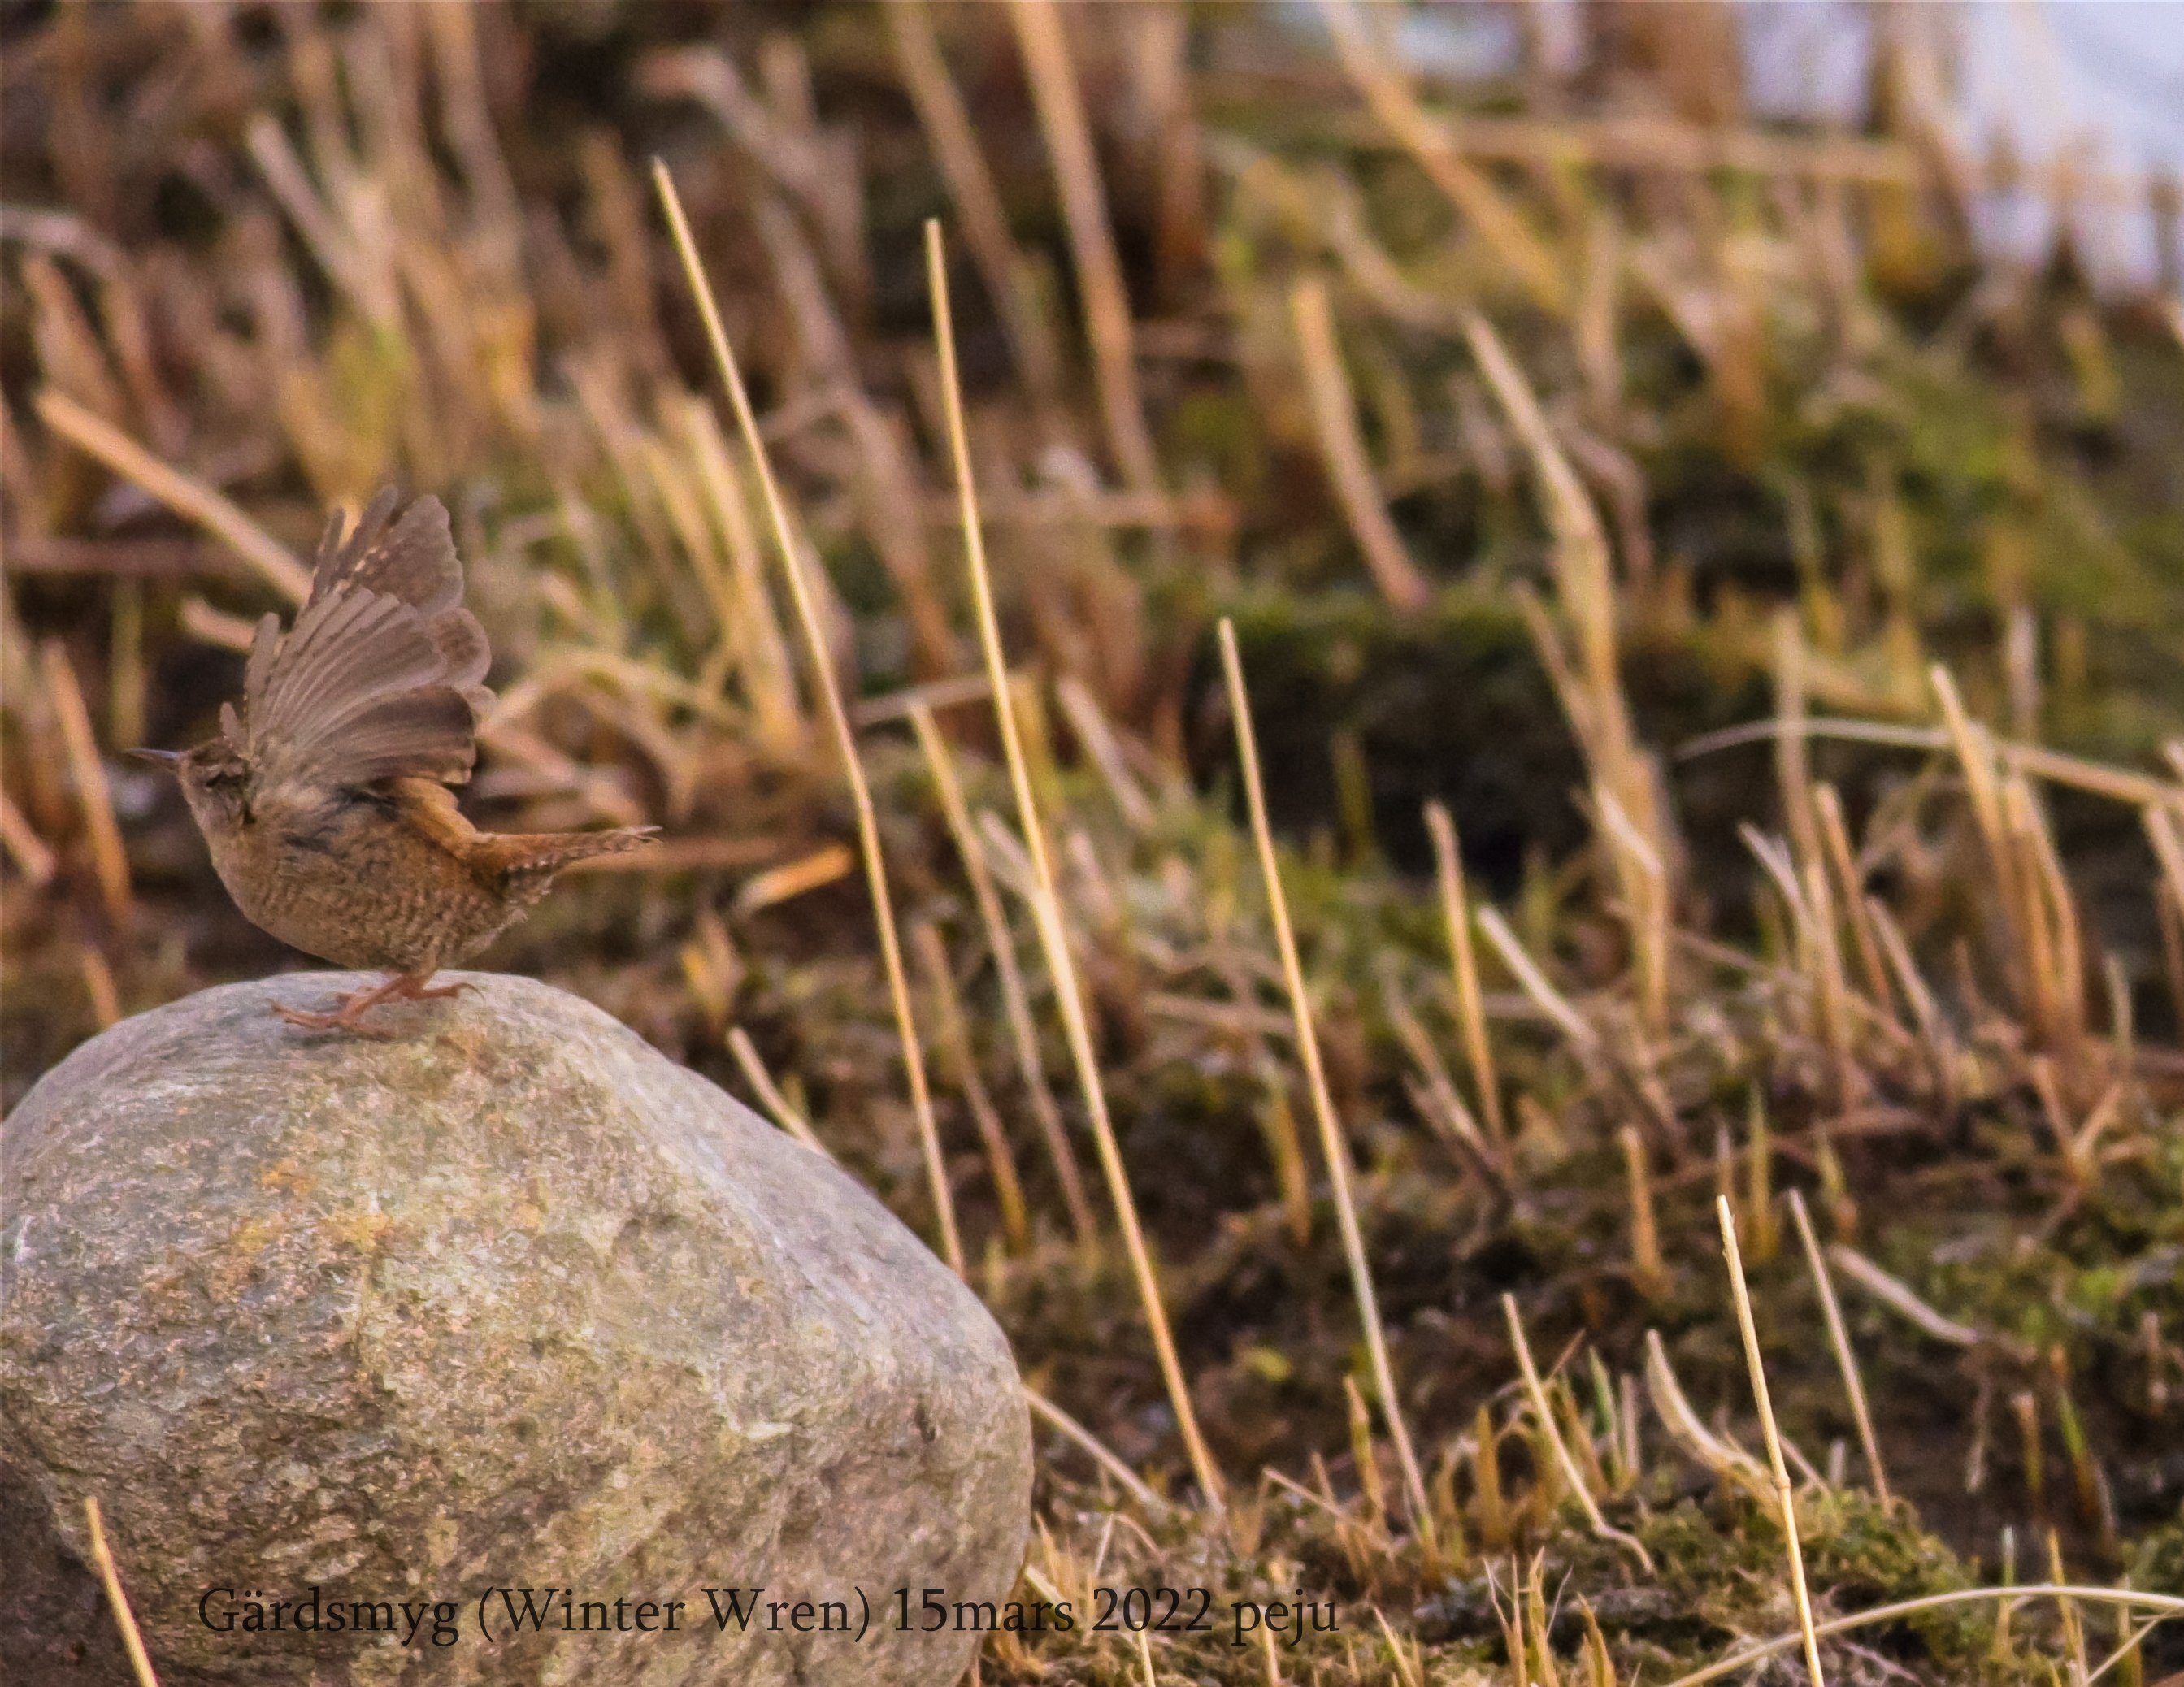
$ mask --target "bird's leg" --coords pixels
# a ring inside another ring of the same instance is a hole
[[[332,1012],[315,1013],[275,1004],[272,1011],[287,1022],[314,1030],[338,1030],[378,1037],[392,1034],[362,1026],[361,1016],[370,1009],[382,1003],[413,999],[442,999],[456,996],[470,985],[461,983],[442,987],[426,988],[432,970],[420,973],[396,972],[377,986],[354,992],[338,999]]]

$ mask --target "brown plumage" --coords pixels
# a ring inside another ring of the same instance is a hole
[[[480,833],[460,812],[449,786],[468,780],[475,760],[476,720],[493,699],[482,684],[491,656],[482,626],[461,603],[464,580],[443,506],[428,495],[402,509],[392,487],[378,494],[346,537],[337,512],[320,543],[309,598],[285,636],[272,613],[259,623],[248,662],[242,711],[223,704],[220,735],[184,753],[140,752],[174,768],[224,884],[248,918],[285,943],[346,967],[386,969],[387,983],[342,999],[328,1014],[278,1008],[283,1018],[315,1028],[357,1029],[362,1012],[381,1001],[454,994],[454,988],[426,988],[432,973],[472,957],[543,896],[555,871],[581,859],[641,847],[652,829],[523,835]]]

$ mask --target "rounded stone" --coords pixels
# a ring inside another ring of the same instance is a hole
[[[83,1500],[95,1495],[152,1656],[166,1682],[953,1683],[969,1661],[985,1602],[1007,1599],[1028,1520],[1029,1425],[1006,1340],[970,1291],[850,1178],[587,1003],[527,978],[464,973],[461,997],[384,1011],[385,1039],[304,1032],[272,1015],[372,981],[320,972],[211,989],[113,1027],[45,1076],[0,1129],[7,1210],[0,1239],[0,1473],[14,1488],[0,1509],[20,1525],[0,1547],[0,1644],[14,1680],[119,1679],[110,1634],[56,1632],[108,1621],[87,1588]],[[930,1634],[928,1588],[950,1615]]]

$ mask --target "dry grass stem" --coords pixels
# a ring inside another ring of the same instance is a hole
[[[1799,1539],[1794,1490],[1785,1462],[1781,1441],[1773,1412],[1737,1241],[1736,1222],[1727,1199],[1717,1197],[1717,1210],[1739,1324],[1771,1470],[1774,1489],[1783,1526],[1793,1595],[1803,1640],[1805,1659],[1812,1687],[1825,1687]]]
[[[1891,982],[1870,916],[1837,792],[1832,785],[1817,782],[1812,786],[1813,809],[1818,821],[1825,856],[1843,906],[1871,1003],[1883,1015],[1893,1013],[1894,999]]]
[[[1554,540],[1549,554],[1559,606],[1576,638],[1574,655],[1562,632],[1527,589],[1518,600],[1590,768],[1596,827],[1614,873],[1630,933],[1641,1023],[1656,1035],[1667,1027],[1674,904],[1673,870],[1675,856],[1663,793],[1653,766],[1636,741],[1620,678],[1615,589],[1607,539],[1597,511],[1548,423],[1530,382],[1488,321],[1475,311],[1466,311],[1462,328],[1468,347],[1533,464],[1540,506]]]
[[[113,806],[112,793],[83,695],[63,643],[55,638],[43,643],[40,651],[47,696],[58,722],[103,904],[110,921],[119,930],[126,930],[133,906],[128,859]]]
[[[928,922],[913,927],[911,943],[933,1001],[939,1044],[952,1078],[962,1094],[984,1148],[1009,1248],[1020,1254],[1029,1250],[1031,1237],[1024,1192],[1014,1154],[981,1077],[944,945],[936,927]]]
[[[1631,1215],[1633,1279],[1642,1294],[1656,1300],[1669,1293],[1673,1281],[1662,1254],[1646,1148],[1641,1133],[1634,1126],[1625,1125],[1617,1132],[1625,1164],[1628,1194]]]
[[[960,1277],[965,1262],[900,947],[874,808],[843,699],[825,630],[805,574],[805,565],[744,386],[672,180],[663,164],[655,159],[654,176],[694,300],[699,309],[714,356],[760,482],[815,677],[853,795],[862,856],[910,1093],[941,1235],[943,1256]]]
[[[738,888],[733,905],[736,914],[741,918],[796,898],[846,877],[857,868],[857,854],[841,844],[829,844],[794,860],[753,875]]]
[[[118,1569],[105,1535],[100,1505],[97,1496],[87,1496],[83,1503],[93,1567],[101,1582],[139,1687],[159,1687],[158,1680],[119,1576]]]
[[[31,888],[39,888],[51,881],[57,870],[57,857],[10,799],[0,793],[0,846],[3,846]]]
[[[1993,739],[1990,734],[1986,743],[1995,757],[2012,771],[2096,794],[2136,807],[2153,804],[2184,816],[2184,793],[2172,782],[2022,742]],[[1893,722],[1816,715],[1807,718],[1799,729],[1805,736],[1932,752],[1954,750],[1956,742],[1949,729],[1921,727]],[[1676,752],[1677,760],[1685,760],[1744,744],[1767,742],[1786,729],[1779,717],[1769,718],[1708,732],[1684,743]]]
[[[1105,1175],[1179,1434],[1206,1502],[1217,1512],[1225,1509],[1225,1486],[1200,1431],[1112,1125],[1017,721],[994,610],[964,420],[941,230],[936,220],[926,224],[928,274],[947,419],[978,631],[1031,871],[1027,890]]]
[[[1821,860],[1819,826],[1811,799],[1811,779],[1804,727],[1806,715],[1805,660],[1797,610],[1786,606],[1778,610],[1774,622],[1776,712],[1780,727],[1775,737],[1778,783],[1789,833],[1801,864]]]
[[[1478,910],[1477,921],[1524,991],[1545,1016],[1558,1027],[1581,1054],[1595,1055],[1602,1049],[1599,1033],[1547,980],[1497,909],[1485,905]]]
[[[932,714],[922,699],[913,699],[907,710],[922,752],[932,771],[951,837],[964,868],[995,966],[1021,1081],[1056,1176],[1077,1240],[1088,1245],[1096,1235],[1097,1227],[1067,1128],[1049,1085],[1012,934],[971,817],[952,756]],[[979,698],[992,695],[990,685],[980,676]]]
[[[968,113],[941,51],[926,0],[905,0],[883,8],[910,93],[959,214],[989,294],[999,309],[1017,370],[1037,405],[1047,412],[1057,409],[1061,399],[1061,363],[1051,326],[1040,310],[1037,290],[1024,259],[1010,236],[1000,198]]]
[[[1865,1289],[1937,1341],[1967,1350],[1991,1343],[1995,1339],[1939,1312],[1896,1278],[1854,1250],[1841,1243],[1831,1244],[1827,1252],[1835,1266]]]
[[[1367,566],[1384,599],[1399,611],[1417,612],[1430,602],[1431,590],[1410,557],[1383,499],[1359,428],[1354,398],[1336,342],[1324,281],[1315,276],[1299,281],[1291,290],[1290,304],[1315,430],[1327,472]]]
[[[1891,1496],[1863,1385],[1861,1375],[1826,1267],[1800,1191],[1792,1189],[1788,1197],[1793,1219],[1819,1299],[1875,1495],[1885,1507],[1891,1503]]]
[[[200,482],[160,461],[109,423],[55,389],[47,388],[38,393],[34,404],[41,419],[49,426],[171,509],[225,542],[286,599],[300,604],[309,594],[311,573],[237,506]]]
[[[2010,1602],[2035,1598],[2080,1601],[2155,1612],[2168,1616],[2184,1616],[2184,1598],[2126,1588],[2109,1588],[2051,1583],[1957,1590],[1871,1607],[1814,1624],[1811,1634],[1825,1637],[1962,1603],[1997,1599]],[[1737,1673],[1806,1640],[1802,1627],[1677,1678],[1666,1687],[1695,1687]]]
[[[1646,1330],[1645,1372],[1647,1392],[1658,1417],[1679,1446],[1719,1478],[1737,1486],[1762,1506],[1770,1504],[1774,1497],[1766,1470],[1747,1453],[1714,1435],[1694,1411],[1675,1376],[1657,1329]]]
[[[1032,1411],[1084,1451],[1148,1512],[1157,1514],[1167,1511],[1167,1504],[1115,1454],[1067,1411],[1026,1384],[1022,1391]]]
[[[742,1072],[775,1123],[794,1139],[819,1153],[833,1157],[805,1119],[787,1100],[767,1071],[749,1035],[739,1025],[727,1030],[726,1043]]]
[[[1487,1130],[1496,1145],[1507,1145],[1507,1129],[1498,1077],[1487,1027],[1471,929],[1471,916],[1457,837],[1450,811],[1438,801],[1425,805],[1424,818],[1435,856],[1437,882],[1449,945],[1456,1005],[1465,1049]]]
[[[1123,743],[1088,686],[1072,674],[1056,679],[1054,692],[1083,754],[1100,775],[1127,822],[1137,832],[1149,832],[1156,818],[1152,803],[1128,766]]]
[[[1647,1576],[1655,1573],[1651,1555],[1638,1539],[1607,1524],[1561,1433],[1533,1357],[1513,1295],[1504,1293],[1502,1306],[1533,1413],[1551,1446],[1562,1475],[1579,1501],[1594,1535],[1630,1551]]]
[[[122,1018],[117,985],[104,955],[96,948],[86,943],[78,950],[79,968],[92,1008],[93,1020],[101,1030],[110,1028]]]
[[[1449,125],[1428,115],[1406,80],[1384,61],[1370,37],[1370,27],[1351,0],[1323,0],[1322,7],[1345,71],[1365,97],[1375,119],[1384,125],[1482,238],[1513,270],[1536,304],[1552,314],[1561,314],[1569,303],[1565,267],[1485,175],[1463,158],[1448,136]]]
[[[1133,320],[1091,136],[1064,31],[1062,10],[1050,0],[1010,0],[1010,15],[1029,79],[1043,136],[1053,164],[1084,304],[1095,382],[1110,447],[1125,483],[1139,493],[1158,490],[1158,467],[1139,387]]]
[[[1384,996],[1390,1024],[1420,1073],[1420,1081],[1410,1086],[1413,1098],[1428,1120],[1441,1130],[1503,1203],[1515,1200],[1503,1146],[1487,1139],[1457,1092],[1440,1055],[1403,996],[1397,979],[1384,977]]]
[[[1250,816],[1292,1011],[1298,1046],[1328,1166],[1340,1230],[1382,1409],[1401,1467],[1415,1527],[1430,1546],[1435,1532],[1423,1475],[1409,1437],[1386,1345],[1351,1186],[1348,1148],[1329,1093],[1267,813],[1256,742],[1233,622],[1224,617],[1219,624],[1220,646]]]

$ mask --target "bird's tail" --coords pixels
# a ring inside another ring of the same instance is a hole
[[[599,856],[627,853],[653,843],[658,827],[647,827],[595,832],[526,834],[486,834],[477,838],[472,859],[475,864],[513,878],[544,877],[577,862]]]

